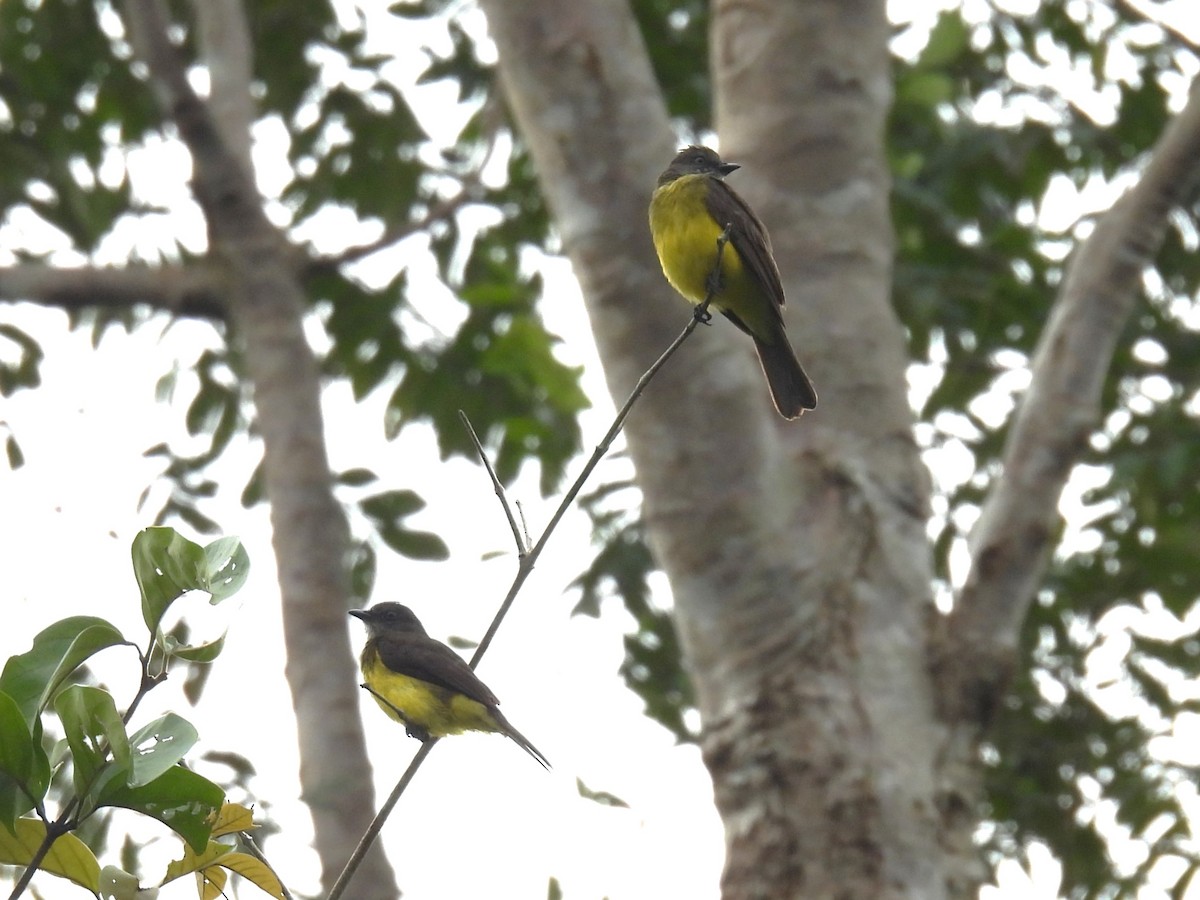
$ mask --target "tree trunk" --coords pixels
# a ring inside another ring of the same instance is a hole
[[[299,734],[302,793],[313,815],[315,841],[325,889],[329,890],[373,817],[373,789],[358,706],[358,692],[348,628],[347,524],[332,492],[333,482],[325,449],[318,366],[303,333],[304,294],[287,239],[267,220],[246,164],[249,158],[249,61],[233,59],[250,51],[241,5],[225,0],[205,11],[201,31],[209,58],[223,61],[211,108],[192,91],[179,56],[167,38],[164,18],[157,0],[132,0],[126,7],[132,42],[150,69],[153,87],[194,158],[193,189],[207,219],[211,255],[224,264],[227,288],[224,302],[251,385],[264,450],[263,475],[271,516],[282,601],[288,680],[294,699]],[[346,895],[357,900],[386,900],[397,895],[394,876],[378,844],[365,859]],[[246,80],[239,89],[236,73]]]
[[[882,130],[890,98],[887,26],[882,2],[717,5],[713,12],[712,54],[723,155],[746,166],[731,181],[756,207],[770,229],[789,298],[787,323],[821,398],[819,409],[790,424],[775,416],[749,341],[722,321],[700,331],[651,387],[630,419],[627,431],[656,556],[671,580],[679,629],[704,723],[702,745],[727,833],[724,897],[931,897],[972,896],[983,874],[969,841],[979,798],[968,746],[949,746],[937,718],[927,655],[932,606],[930,550],[925,533],[928,481],[915,449],[907,400],[903,334],[889,305],[892,245]],[[688,308],[665,284],[650,246],[645,214],[653,181],[675,149],[664,107],[628,8],[620,2],[514,4],[484,2],[499,51],[504,85],[584,290],[611,388],[619,398],[687,320]]]

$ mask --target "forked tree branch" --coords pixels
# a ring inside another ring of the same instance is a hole
[[[1059,527],[1058,501],[1064,485],[1099,420],[1101,393],[1119,335],[1137,304],[1142,273],[1160,249],[1172,210],[1191,197],[1200,178],[1200,79],[1196,80],[1185,108],[1168,126],[1151,153],[1140,180],[1103,215],[1068,264],[1062,287],[1033,359],[1031,384],[1018,408],[1003,455],[1003,476],[996,480],[971,539],[972,566],[948,623],[943,653],[960,660],[958,684],[959,702],[993,702],[1014,664],[1021,626],[1045,571]]]

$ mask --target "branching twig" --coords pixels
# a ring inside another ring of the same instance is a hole
[[[706,297],[705,301],[697,307],[694,315],[681,333],[647,371],[643,374],[594,452],[554,513],[538,541],[520,562],[517,574],[505,598],[470,661],[471,668],[475,668],[490,644],[496,632],[556,527],[594,469],[610,448],[613,441],[619,433],[628,414],[651,380],[701,322],[705,322],[711,297]]]
[[[557,525],[619,433],[629,413],[652,379],[701,322],[706,323],[711,319],[707,310],[720,286],[719,275],[725,247],[728,242],[731,226],[727,225],[717,240],[717,252],[704,301],[697,306],[687,325],[662,354],[639,379],[629,397],[619,411],[610,427],[555,511],[539,539],[527,555],[520,560],[518,571],[506,596],[470,661],[470,667],[475,668],[486,651],[499,627]]]
[[[344,892],[354,874],[374,842],[388,817],[417,771],[438,741],[437,737],[423,742],[394,789],[382,806],[361,839],[329,893],[327,900],[338,900]]]
[[[705,299],[696,308],[686,327],[641,377],[604,436],[555,511],[535,545],[520,559],[515,577],[490,626],[476,649],[469,664],[474,669],[488,648],[504,618],[559,523],[595,468],[611,446],[633,406],[654,377],[700,323],[707,323],[710,318],[708,308],[716,291],[720,289],[719,276],[724,250],[729,240],[730,226],[726,227],[717,240],[717,252]],[[424,742],[372,822],[328,895],[327,900],[339,900],[358,866],[377,836],[384,822],[423,762],[439,739],[431,738]],[[491,477],[519,546],[524,546],[502,488],[470,424],[463,415],[464,422]]]
[[[518,558],[523,560],[529,549],[527,534],[523,535],[517,524],[503,486],[495,472],[474,429],[465,413],[459,409],[459,417],[467,431],[486,470],[493,484],[495,492],[501,504],[513,534],[514,540],[517,546]]]

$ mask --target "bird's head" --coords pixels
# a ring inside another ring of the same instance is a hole
[[[407,633],[425,635],[426,631],[415,615],[408,607],[396,602],[383,602],[366,609],[349,610],[349,615],[360,619],[367,628],[370,635],[374,637],[386,634]]]
[[[723,162],[718,154],[708,147],[693,145],[680,150],[658,180],[660,186],[687,175],[706,175],[716,178],[722,178],[741,167],[736,164]]]

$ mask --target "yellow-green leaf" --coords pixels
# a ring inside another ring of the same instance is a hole
[[[222,807],[212,828],[211,837],[216,838],[227,834],[248,831],[255,827],[252,818],[252,810],[239,804],[226,802]]]
[[[197,874],[199,893],[201,900],[215,900],[223,894],[225,886],[228,880],[228,872],[219,866],[212,866]]]
[[[91,850],[74,835],[64,834],[57,838],[39,866],[41,870],[70,880],[95,894],[99,892],[100,867]],[[23,818],[18,820],[13,834],[0,827],[0,863],[24,867],[30,863],[46,836],[46,825],[40,820]]]
[[[100,894],[106,900],[137,900],[137,895],[140,889],[139,881],[135,876],[117,867],[109,865],[104,867],[101,871],[100,882]]]
[[[185,845],[183,858],[172,862],[168,865],[162,884],[164,885],[186,874],[197,872],[214,865],[223,857],[233,852],[232,845],[211,841],[203,852],[198,854],[192,851],[190,847]]]
[[[252,855],[241,852],[235,852],[223,857],[218,864],[232,871],[251,882],[270,895],[278,900],[284,900],[285,895],[280,881],[271,868],[265,863]]]

